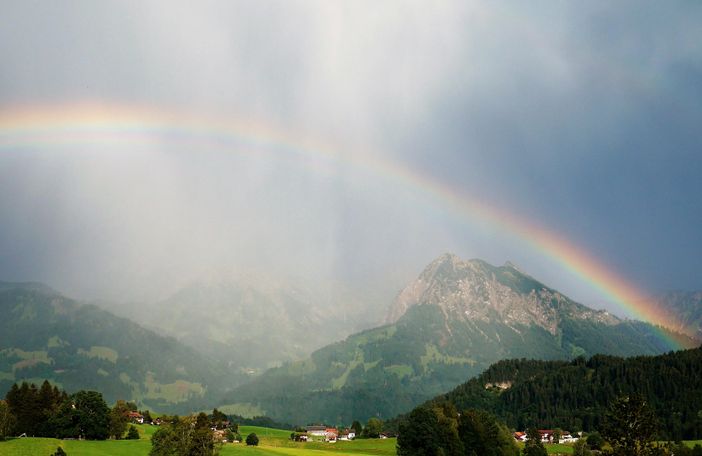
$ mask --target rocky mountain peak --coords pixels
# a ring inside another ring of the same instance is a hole
[[[430,263],[419,276],[399,293],[390,309],[386,321],[390,323],[397,321],[410,307],[420,305],[435,305],[440,307],[446,319],[479,322],[499,321],[510,326],[540,326],[552,334],[556,334],[559,323],[563,318],[593,319],[599,322],[614,324],[620,321],[614,316],[588,308],[573,301],[522,272],[510,262],[501,267],[495,267],[484,261],[477,259],[465,261],[450,253],[445,253]]]

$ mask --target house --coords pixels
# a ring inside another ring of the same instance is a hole
[[[338,439],[346,441],[347,440],[352,440],[356,437],[355,432],[353,429],[344,429],[344,430],[340,432]]]
[[[545,429],[543,430],[538,430],[540,438],[543,443],[552,443],[554,439],[554,430]],[[561,431],[561,435],[558,442],[567,443],[575,442],[578,440],[577,436],[573,437],[568,431]],[[522,442],[526,442],[527,437],[525,432],[514,432],[513,436],[517,441]]]
[[[538,430],[539,435],[540,433],[541,441],[544,443],[548,443],[552,441],[553,439],[553,435],[554,431],[552,430]]]
[[[329,442],[336,442],[338,435],[338,430],[334,428],[326,428],[325,431],[325,440]]]
[[[325,426],[306,426],[305,428],[307,432],[308,436],[315,437],[326,437],[326,433],[327,427]]]
[[[144,423],[144,419],[143,415],[138,412],[134,411],[130,411],[128,414],[128,419],[133,423],[137,423],[142,424]]]

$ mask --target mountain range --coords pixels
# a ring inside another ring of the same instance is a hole
[[[428,265],[418,278],[400,292],[387,314],[386,325],[356,334],[316,351],[307,359],[270,369],[261,376],[233,390],[224,400],[234,410],[253,409],[287,422],[299,423],[321,420],[341,422],[373,416],[390,417],[408,410],[420,402],[450,389],[481,372],[497,360],[510,358],[528,358],[550,360],[570,359],[602,353],[621,356],[664,353],[670,349],[668,342],[660,336],[661,331],[685,347],[695,347],[698,342],[686,336],[642,322],[620,319],[605,311],[594,310],[576,302],[524,273],[511,264],[496,267],[480,260],[464,261],[454,255],[444,254]]]
[[[70,391],[87,388],[102,391],[108,400],[129,399],[137,401],[142,408],[177,413],[218,406],[222,410],[244,416],[268,415],[282,422],[304,424],[314,422],[342,423],[374,417],[391,418],[478,375],[496,361],[513,358],[568,360],[600,353],[621,356],[661,354],[670,350],[669,339],[676,339],[681,347],[697,347],[698,340],[642,322],[621,319],[605,311],[591,309],[534,279],[510,263],[497,267],[480,260],[464,261],[452,254],[441,255],[400,292],[385,313],[373,312],[373,302],[360,303],[352,294],[335,293],[324,296],[308,292],[306,286],[270,281],[230,281],[193,284],[154,304],[122,307],[121,311],[140,324],[95,306],[70,299],[40,283],[0,283],[0,390],[7,390],[14,381],[47,379]],[[686,327],[699,327],[699,295],[669,296],[669,306],[686,310]],[[384,318],[385,325],[354,332]],[[258,375],[260,369],[278,365]]]

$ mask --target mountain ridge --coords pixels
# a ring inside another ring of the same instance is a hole
[[[480,259],[474,259],[466,261],[451,253],[444,253],[425,268],[416,280],[412,282],[400,292],[388,312],[385,322],[392,323],[401,317],[409,307],[417,305],[434,304],[442,308],[446,316],[451,313],[453,318],[463,318],[462,312],[469,319],[489,319],[488,310],[493,309],[500,317],[523,324],[536,323],[553,334],[556,332],[554,316],[555,311],[566,312],[571,316],[583,319],[595,319],[603,323],[613,325],[623,321],[605,310],[595,310],[574,301],[552,288],[548,287],[508,262],[504,266],[496,267]],[[540,315],[535,306],[537,301],[531,293],[539,293],[541,300],[555,300],[554,312],[549,315]],[[519,299],[519,292],[530,292],[527,300]]]

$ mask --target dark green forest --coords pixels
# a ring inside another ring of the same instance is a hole
[[[642,356],[627,358],[599,355],[586,359],[582,357],[569,361],[504,360],[493,365],[479,376],[432,400],[428,404],[452,403],[458,410],[472,408],[489,411],[512,428],[522,430],[530,427],[566,429],[571,432],[583,430],[589,432],[601,429],[606,410],[618,397],[633,394],[641,395],[650,405],[659,422],[660,438],[674,440],[702,438],[702,347],[655,356]],[[402,419],[389,424],[396,426]]]

